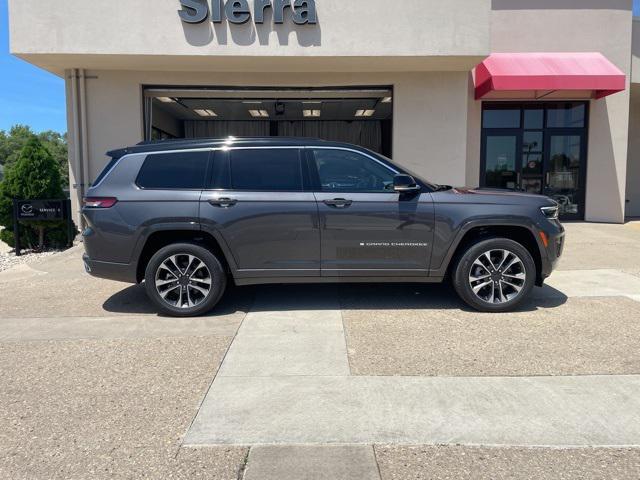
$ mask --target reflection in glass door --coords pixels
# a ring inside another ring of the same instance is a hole
[[[542,131],[525,131],[523,134],[522,163],[521,167],[522,171],[520,188],[528,193],[542,194],[543,186],[543,161],[544,135]]]
[[[518,137],[515,135],[487,135],[485,141],[486,162],[485,175],[485,181],[487,186],[494,188],[516,189],[518,181],[518,173],[516,164]]]
[[[545,167],[546,177],[544,193],[559,203],[561,215],[566,218],[580,218],[584,195],[581,174],[581,167],[583,163],[583,153],[585,149],[585,136],[581,134],[562,134],[548,133],[549,152],[547,156],[548,161]]]
[[[517,190],[549,196],[559,203],[561,216],[566,219],[581,219],[584,214],[587,126],[587,104],[583,102],[564,102],[521,104],[503,102],[486,104],[483,110],[481,187]]]

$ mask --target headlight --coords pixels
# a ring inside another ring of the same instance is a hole
[[[548,206],[546,207],[541,207],[541,210],[544,216],[549,219],[557,220],[559,217],[559,207],[557,206]]]

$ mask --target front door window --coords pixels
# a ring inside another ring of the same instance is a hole
[[[555,102],[551,103],[525,104],[501,103],[485,104],[483,114],[482,159],[481,186],[489,188],[511,189],[549,196],[559,203],[562,217],[566,219],[574,218],[579,219],[584,217],[584,180],[586,165],[586,146],[587,104],[583,102]]]

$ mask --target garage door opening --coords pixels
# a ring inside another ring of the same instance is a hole
[[[393,90],[389,87],[343,88],[330,89],[324,88],[250,89],[145,87],[144,92],[145,140],[156,140],[180,138],[205,138],[269,136],[274,137],[310,137],[356,144],[387,156],[392,157],[392,134]]]

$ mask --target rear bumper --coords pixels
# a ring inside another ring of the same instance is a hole
[[[125,264],[99,261],[93,260],[86,254],[84,253],[83,258],[86,272],[95,277],[129,283],[137,283],[136,272],[136,266],[131,264]]]

